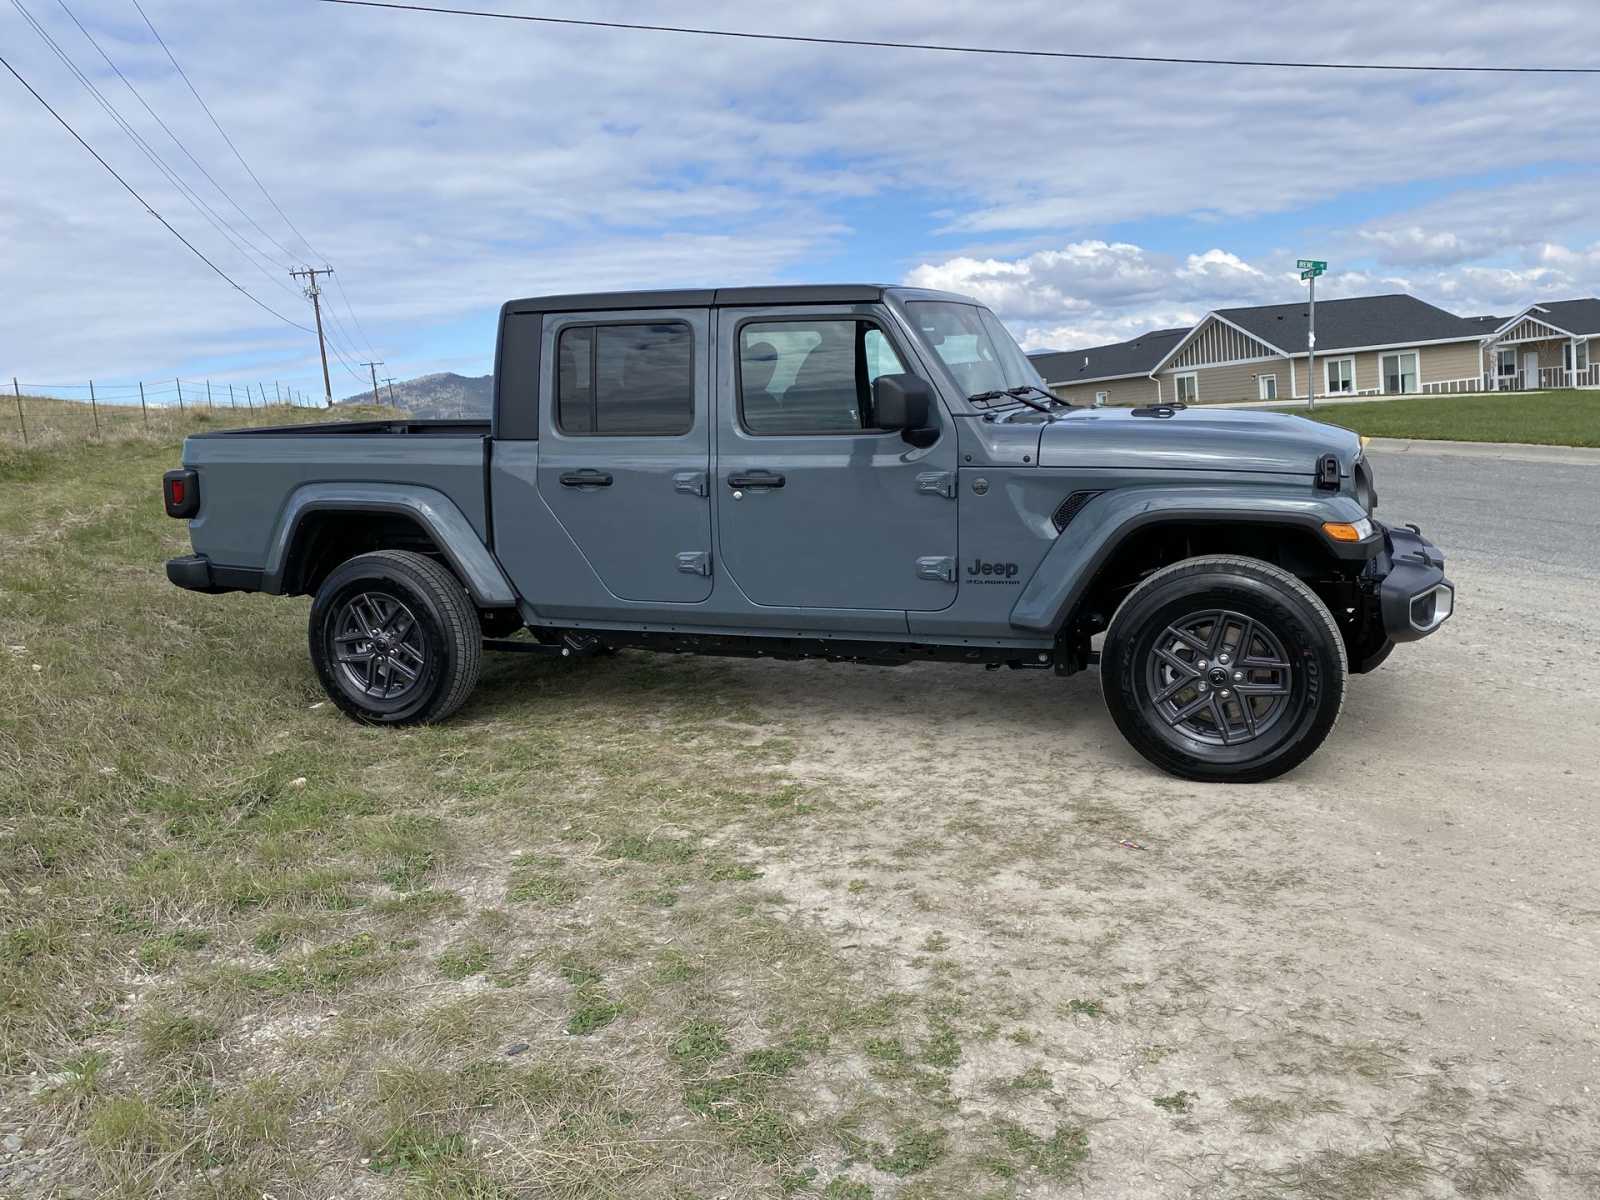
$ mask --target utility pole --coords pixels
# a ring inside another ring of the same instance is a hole
[[[313,301],[325,389],[325,399],[327,406],[331,408],[333,403],[325,340],[320,312],[320,300],[321,290],[317,283],[317,275],[330,275],[334,272],[330,266],[319,268],[308,267],[290,271],[291,277],[309,279],[304,293]]]
[[[378,384],[375,369],[377,365],[385,365],[382,359],[375,362],[368,362],[361,364],[369,366],[371,372],[374,406],[381,405],[378,389]]]
[[[391,407],[397,407],[397,403],[395,399],[393,385],[394,381],[392,377],[385,377],[385,381],[389,395]]]

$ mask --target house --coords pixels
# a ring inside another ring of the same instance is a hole
[[[1562,387],[1600,387],[1600,298],[1582,298],[1534,304],[1500,323],[1484,344],[1483,369],[1488,385],[1497,390]]]
[[[1053,393],[1072,403],[1083,405],[1136,405],[1152,403],[1157,397],[1151,371],[1172,347],[1190,331],[1188,327],[1150,331],[1128,341],[1065,352],[1042,352],[1029,356]]]
[[[1482,350],[1486,327],[1403,293],[1323,301],[1316,306],[1316,392],[1320,396],[1478,391],[1484,388]],[[1304,398],[1307,394],[1308,304],[1301,302],[1211,311],[1151,368],[1161,400],[1187,403]]]
[[[1076,404],[1195,403],[1306,398],[1309,305],[1298,303],[1213,310],[1192,328],[1155,330],[1129,341],[1071,351],[1036,353],[1030,356],[1054,393]],[[1317,304],[1316,383],[1319,396],[1481,391],[1493,367],[1484,348],[1493,338],[1519,332],[1504,319],[1487,315],[1464,319],[1406,294],[1327,300]],[[1540,353],[1557,357],[1546,366],[1560,367],[1559,350],[1546,346]],[[1600,300],[1594,308],[1592,327],[1600,338]],[[1587,370],[1586,350],[1579,360]]]

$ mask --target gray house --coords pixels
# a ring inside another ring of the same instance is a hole
[[[1157,400],[1156,386],[1151,374],[1156,365],[1189,331],[1188,327],[1150,331],[1128,341],[1063,352],[1034,353],[1030,358],[1053,392],[1070,403],[1085,405],[1137,405],[1153,403]]]

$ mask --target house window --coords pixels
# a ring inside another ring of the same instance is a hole
[[[1109,391],[1103,390],[1095,391],[1094,407],[1104,407],[1109,401]]]
[[[1381,361],[1381,374],[1383,382],[1383,389],[1386,394],[1414,394],[1420,391],[1419,355],[1417,351],[1405,351],[1396,353],[1384,354]]]
[[[1518,374],[1517,360],[1517,351],[1513,348],[1503,348],[1496,351],[1496,375],[1500,378],[1513,378]]]
[[[687,434],[694,421],[693,335],[689,325],[680,323],[569,326],[561,331],[558,348],[557,425],[565,435],[659,436]]]
[[[1277,374],[1266,374],[1258,376],[1258,386],[1259,398],[1265,401],[1276,400],[1278,396],[1277,381]]]
[[[1355,360],[1349,357],[1327,360],[1325,364],[1326,378],[1326,393],[1330,395],[1355,393]]]
[[[1570,342],[1563,344],[1563,365],[1566,370],[1586,371],[1588,367],[1588,341],[1582,341],[1575,344]],[[1574,350],[1576,350],[1576,363],[1574,363]]]
[[[1178,403],[1191,404],[1198,402],[1198,386],[1197,375],[1192,373],[1178,375],[1175,377],[1176,399]]]

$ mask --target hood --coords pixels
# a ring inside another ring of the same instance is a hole
[[[1170,416],[1134,415],[1137,410],[1104,408],[1074,411],[1058,417],[1043,428],[1039,451],[1039,466],[1051,467],[1200,469],[1312,475],[1319,457],[1332,452],[1339,459],[1342,475],[1349,475],[1360,454],[1360,438],[1350,431],[1297,416],[1256,411],[1195,408],[1168,410]]]

